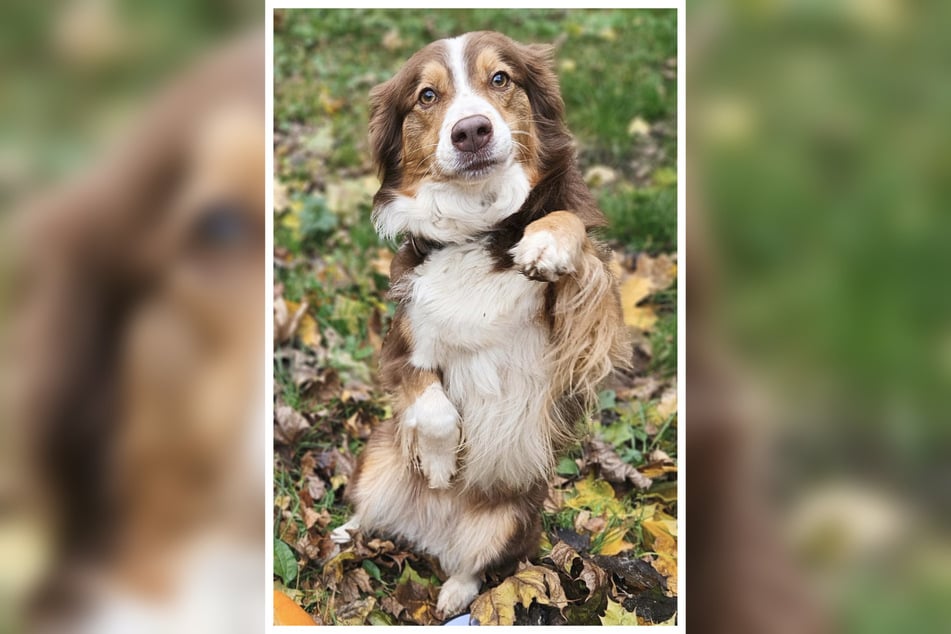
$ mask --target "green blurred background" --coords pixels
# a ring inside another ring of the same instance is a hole
[[[688,200],[688,251],[706,249],[708,257],[689,263],[688,284],[713,285],[698,292],[712,297],[709,319],[730,357],[740,361],[748,385],[768,406],[754,433],[772,440],[767,472],[780,525],[813,589],[830,605],[835,624],[848,632],[945,631],[951,618],[951,549],[947,538],[951,512],[951,326],[949,194],[951,190],[951,87],[947,38],[951,15],[948,2],[838,1],[821,2],[688,2],[690,196]]]
[[[6,0],[0,8],[0,116],[0,209],[89,166],[99,153],[117,142],[119,136],[141,111],[143,104],[161,82],[187,67],[202,52],[224,38],[262,18],[264,5],[254,0],[56,0],[49,2]]]

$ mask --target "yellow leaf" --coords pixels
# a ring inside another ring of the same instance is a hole
[[[606,626],[637,625],[639,624],[635,614],[624,609],[620,604],[615,602],[609,598],[607,601],[607,606],[604,616],[600,617],[601,623]]]
[[[613,489],[608,482],[601,480],[595,480],[592,474],[585,479],[577,483],[574,492],[569,492],[566,496],[565,503],[566,507],[578,510],[588,509],[595,515],[607,514],[619,517],[627,516],[627,513],[622,504],[615,498]]]
[[[274,590],[274,625],[303,625],[315,626],[316,624],[313,618],[289,597],[278,590]]]
[[[305,314],[302,318],[298,327],[297,334],[303,344],[313,348],[319,347],[321,340],[321,336],[316,321],[311,315]]]
[[[625,527],[618,527],[607,532],[602,546],[600,550],[599,554],[604,555],[616,555],[620,553],[631,549],[635,546],[623,539],[627,531]]]
[[[677,546],[675,538],[669,533],[667,527],[664,522],[653,520],[643,520],[642,527],[652,538],[652,550],[658,553],[662,553],[676,559],[677,553]]]
[[[625,304],[624,309],[624,321],[629,326],[644,331],[650,331],[657,322],[658,318],[652,307],[629,307]]]
[[[514,604],[518,603],[526,608],[530,606],[533,600],[540,604],[562,608],[568,604],[558,576],[554,571],[540,566],[526,565],[496,587],[476,598],[470,609],[471,616],[481,625],[513,625],[515,617]]]
[[[678,577],[677,575],[678,569],[676,560],[666,555],[658,554],[657,558],[653,563],[653,567],[662,575],[667,579],[667,585],[668,589],[673,595],[677,594]]]
[[[620,290],[622,303],[625,308],[635,306],[641,301],[653,292],[653,286],[650,279],[646,277],[634,274],[628,277],[623,283]]]

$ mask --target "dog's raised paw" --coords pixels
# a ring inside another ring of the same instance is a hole
[[[540,230],[525,235],[511,251],[516,268],[533,280],[552,282],[556,281],[562,276],[575,271],[576,249],[571,248],[575,245],[560,239],[550,231]]]

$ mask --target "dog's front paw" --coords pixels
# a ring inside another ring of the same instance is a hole
[[[440,589],[437,601],[437,611],[442,619],[456,615],[465,611],[478,594],[480,586],[479,580],[473,577],[457,575],[449,577]]]
[[[547,230],[538,230],[525,235],[511,251],[516,267],[529,278],[538,281],[554,282],[566,274],[572,273],[577,269],[575,264],[580,255],[580,245],[574,240]]]
[[[441,386],[434,383],[426,389],[406,412],[404,422],[407,427],[416,434],[416,449],[419,465],[431,488],[441,489],[448,488],[452,477],[457,470],[457,452],[460,438],[459,415],[456,409],[446,396]]]

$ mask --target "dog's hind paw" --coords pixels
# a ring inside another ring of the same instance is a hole
[[[330,532],[330,537],[333,542],[340,545],[346,544],[352,541],[352,536],[350,531],[355,531],[359,529],[359,522],[354,518]]]
[[[442,586],[439,592],[437,603],[437,611],[441,618],[447,618],[465,611],[478,594],[480,582],[477,578],[465,575],[455,575],[450,577]]]

